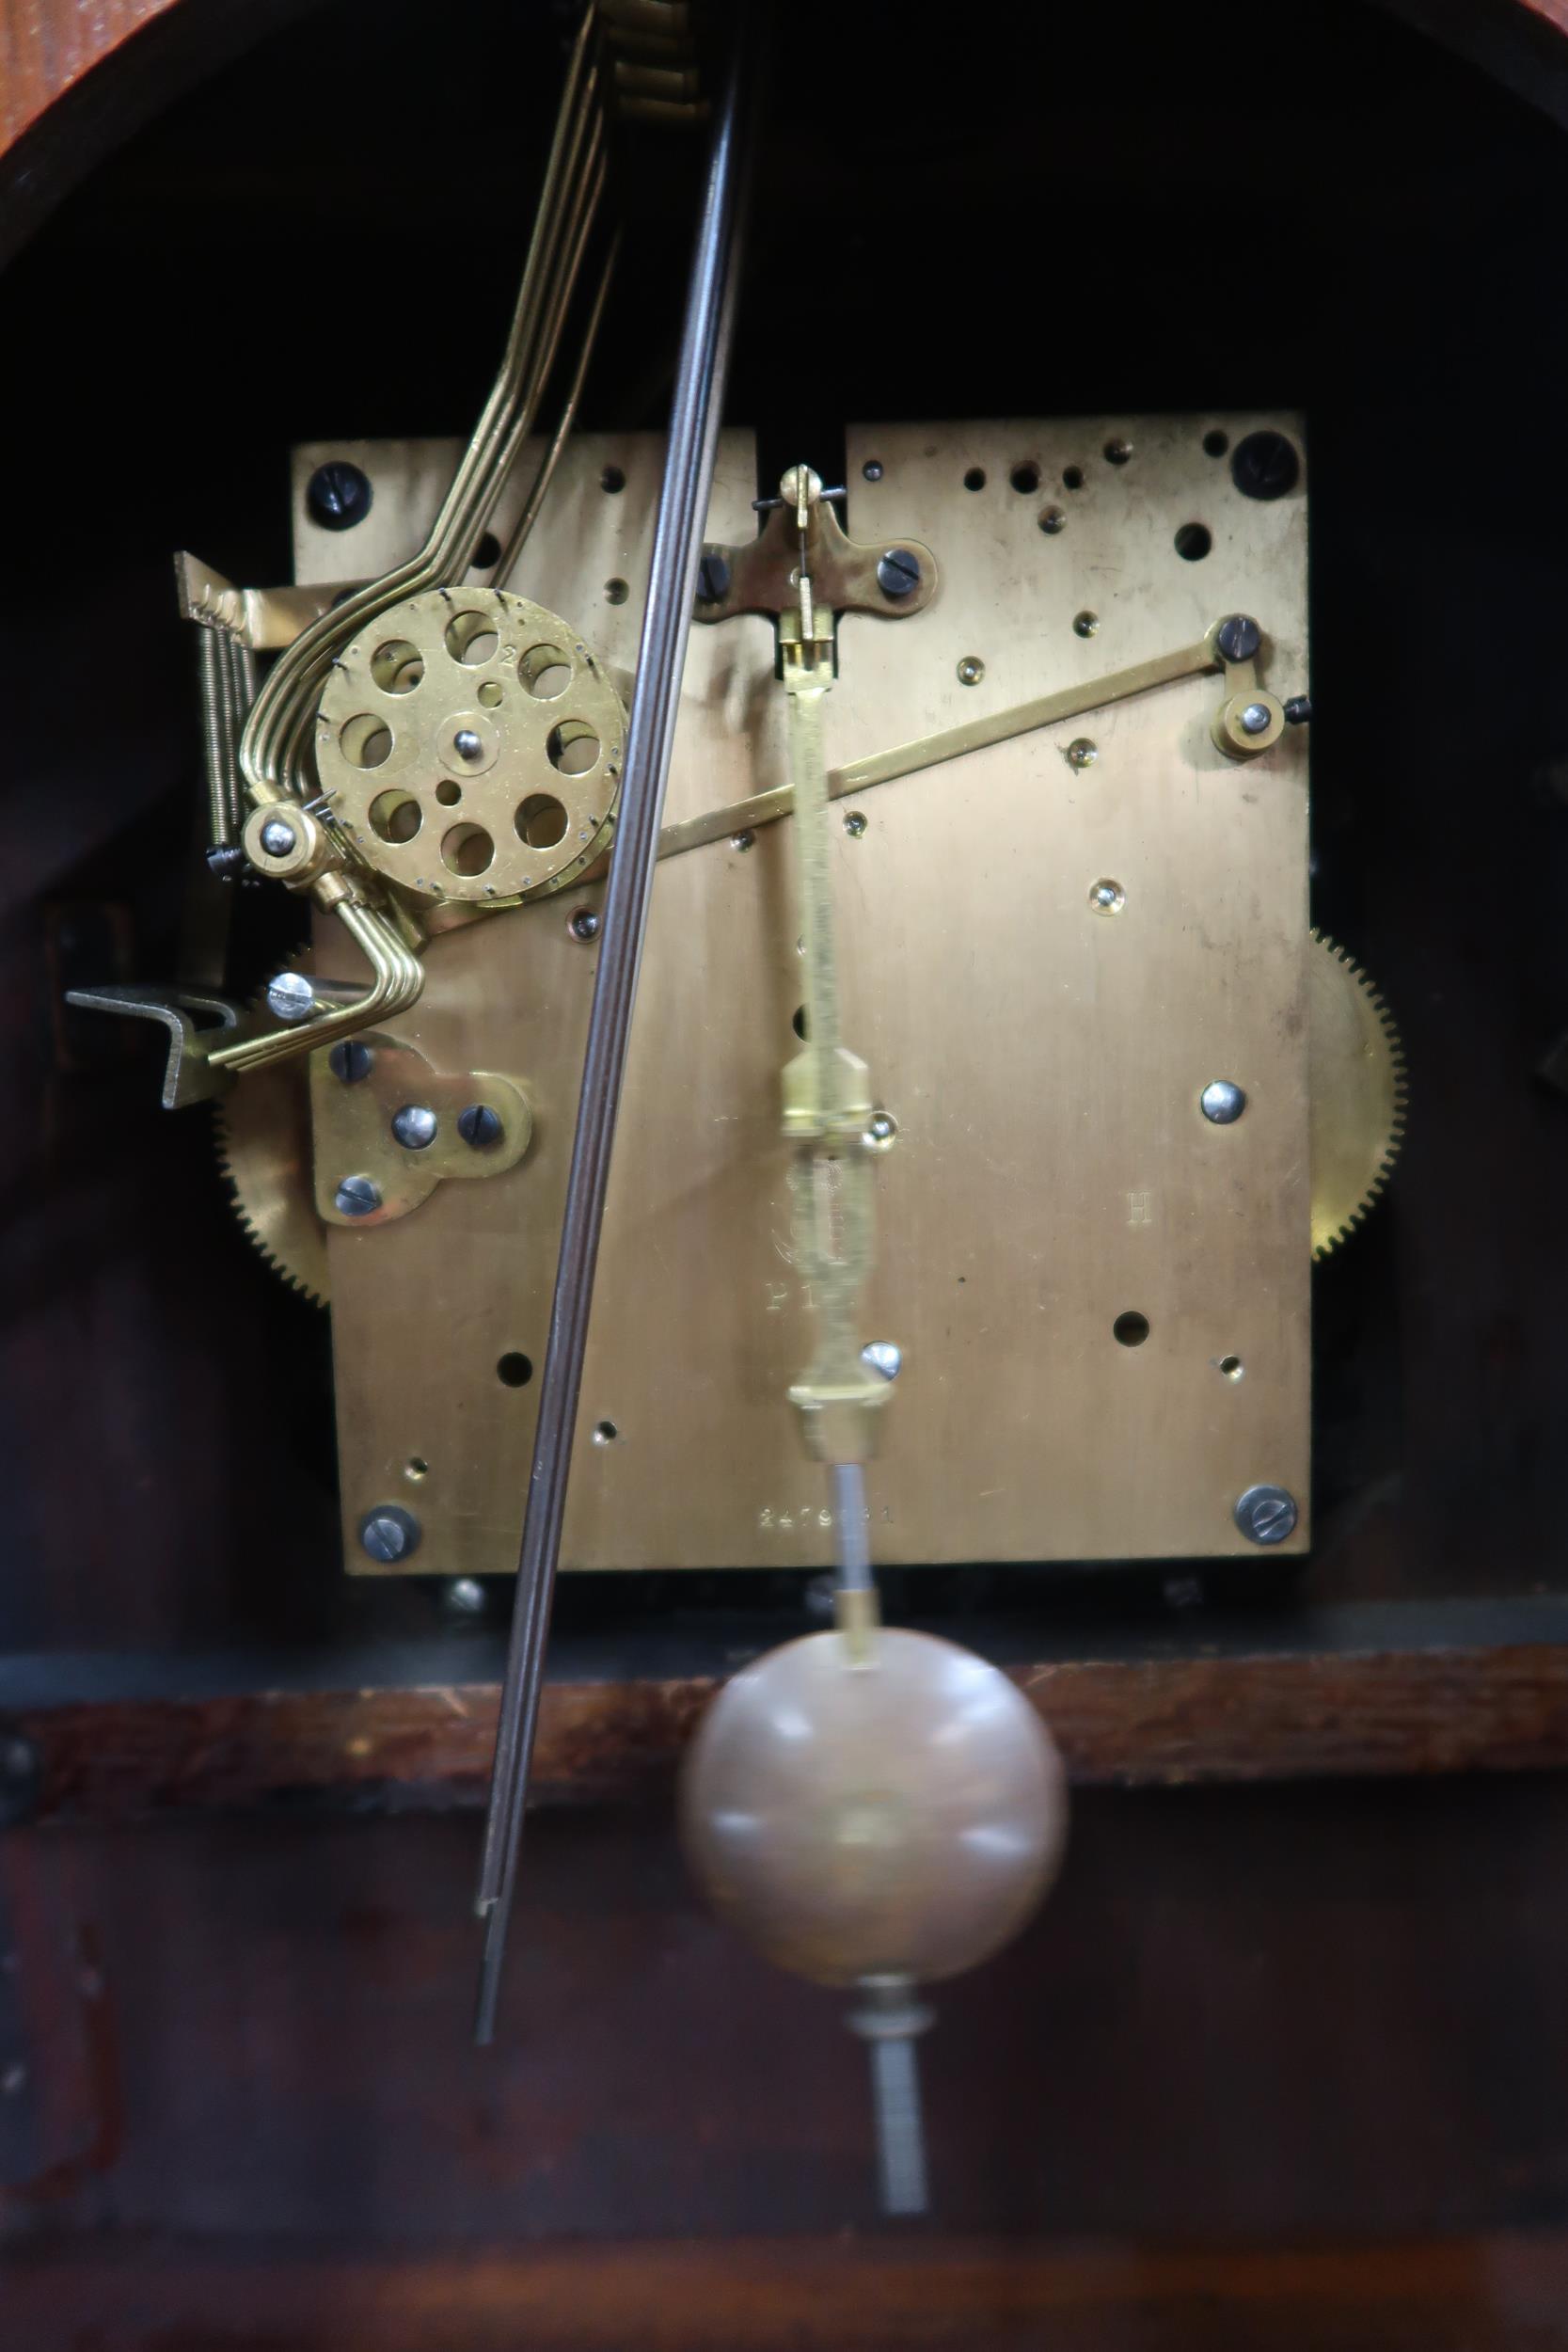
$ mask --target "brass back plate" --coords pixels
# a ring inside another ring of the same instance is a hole
[[[1309,1461],[1306,742],[1297,729],[1255,761],[1226,759],[1209,733],[1225,681],[1196,676],[881,787],[833,837],[846,1031],[867,1059],[899,1136],[876,1165],[878,1256],[864,1333],[905,1351],[869,1482],[880,1563],[1246,1555],[1230,1506],[1250,1484],[1279,1483],[1305,1506],[1286,1552],[1306,1549]],[[667,860],[658,870],[605,1230],[562,1561],[569,1567],[826,1565],[828,1517],[784,1393],[810,1353],[809,1317],[793,1273],[777,1079],[800,998],[786,821]],[[1297,422],[1252,416],[859,428],[849,436],[850,535],[926,542],[942,570],[936,599],[910,619],[847,616],[826,725],[835,765],[1189,644],[1225,612],[1251,612],[1265,628],[1261,680],[1278,695],[1306,686],[1306,495],[1247,500],[1203,437]],[[398,1029],[436,1069],[504,1071],[523,1085],[536,1121],[528,1157],[485,1184],[446,1184],[394,1224],[329,1235],[346,1560],[366,1509],[398,1499],[422,1520],[419,1573],[483,1574],[515,1566],[535,1404],[515,1359],[541,1362],[595,948],[571,936],[566,918],[601,893],[581,887],[435,940],[424,997]],[[625,694],[635,653],[660,455],[656,437],[578,439],[509,586],[573,620]],[[692,633],[667,817],[676,821],[784,781],[770,625],[746,616]],[[455,444],[326,444],[296,454],[299,577],[341,578],[346,545],[304,520],[303,485],[325,455],[352,455],[375,485],[353,566],[379,570],[415,544],[445,485]],[[752,442],[725,435],[707,537],[733,544],[753,529]],[[1211,1125],[1197,1097],[1214,1077],[1246,1089],[1243,1117]],[[1192,522],[1212,534],[1210,553],[1186,561],[1175,539]]]

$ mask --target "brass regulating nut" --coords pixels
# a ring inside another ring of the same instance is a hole
[[[330,851],[321,824],[295,802],[286,801],[256,808],[246,820],[242,836],[243,847],[252,867],[260,873],[297,888],[307,886],[322,869]]]
[[[1277,698],[1264,691],[1253,687],[1229,696],[1221,706],[1212,724],[1212,736],[1218,749],[1230,758],[1248,759],[1271,748],[1279,739],[1286,723],[1283,707]]]

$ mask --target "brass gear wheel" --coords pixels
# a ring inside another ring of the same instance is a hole
[[[326,1232],[314,1209],[308,1066],[303,1057],[256,1068],[237,1081],[216,1105],[216,1145],[219,1163],[230,1184],[237,1216],[261,1254],[291,1285],[320,1306],[328,1303],[329,1286]],[[296,956],[286,968],[301,969],[305,958]]]
[[[468,587],[422,593],[392,607],[342,650],[328,675],[317,715],[315,767],[333,816],[363,862],[415,898],[477,907],[505,906],[566,888],[608,849],[613,832],[626,730],[624,707],[600,662],[565,620],[508,591]]]
[[[1307,958],[1310,1052],[1311,1241],[1314,1261],[1326,1257],[1358,1226],[1386,1187],[1404,1137],[1407,1095],[1405,1061],[1397,1029],[1379,990],[1345,950],[1316,930],[1311,934],[1315,951]]]

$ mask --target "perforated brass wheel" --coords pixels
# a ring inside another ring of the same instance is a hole
[[[332,671],[318,710],[315,751],[320,786],[356,851],[368,865],[414,896],[436,901],[505,905],[568,886],[609,846],[618,797],[626,723],[620,698],[594,657],[565,620],[506,591],[466,588],[425,593],[394,607],[348,646]]]

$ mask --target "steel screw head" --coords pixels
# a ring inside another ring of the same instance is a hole
[[[875,459],[869,459],[863,463],[862,470],[863,479],[873,483],[882,479],[884,470],[881,461]]]
[[[326,530],[344,531],[359,523],[371,510],[372,486],[361,469],[350,461],[341,459],[325,462],[311,476],[305,495],[310,520]]]
[[[474,1150],[491,1147],[501,1137],[502,1124],[499,1115],[487,1104],[476,1104],[466,1106],[458,1115],[457,1125],[461,1138]]]
[[[1253,660],[1259,649],[1261,634],[1259,625],[1250,615],[1233,614],[1222,620],[1215,632],[1214,646],[1226,662],[1235,663]]]
[[[1106,877],[1099,880],[1091,885],[1088,896],[1090,912],[1106,916],[1115,916],[1122,912],[1126,903],[1126,894],[1121,884],[1113,878]]]
[[[1211,1122],[1223,1125],[1235,1122],[1242,1116],[1246,1104],[1247,1096],[1241,1087],[1228,1080],[1215,1080],[1202,1089],[1199,1100],[1203,1114]]]
[[[1298,1511],[1294,1498],[1286,1490],[1275,1485],[1259,1484],[1247,1488],[1235,1502],[1233,1513],[1236,1525],[1247,1539],[1260,1546],[1277,1545],[1287,1539],[1297,1526]]]
[[[1287,699],[1282,707],[1286,723],[1293,725],[1308,724],[1312,717],[1312,703],[1309,695],[1300,694]]]
[[[343,1084],[358,1084],[369,1074],[373,1063],[373,1055],[371,1049],[357,1040],[348,1040],[336,1044],[329,1053],[328,1061],[332,1073]]]
[[[1295,487],[1300,472],[1300,461],[1294,446],[1282,434],[1267,429],[1249,434],[1236,446],[1231,458],[1231,475],[1237,488],[1245,496],[1268,501],[1286,495]]]
[[[901,1368],[902,1358],[900,1346],[891,1342],[875,1342],[864,1344],[861,1352],[861,1359],[867,1369],[876,1371],[885,1380],[890,1382],[896,1378]]]
[[[355,1174],[342,1179],[336,1189],[334,1200],[339,1214],[350,1217],[361,1217],[373,1214],[383,1204],[380,1189],[369,1176]]]
[[[921,584],[922,569],[918,557],[909,548],[895,548],[886,551],[879,560],[877,568],[877,580],[883,593],[891,598],[901,599],[912,594]]]
[[[429,1147],[436,1136],[438,1123],[436,1115],[428,1105],[405,1104],[395,1113],[391,1121],[392,1134],[401,1146],[411,1151],[421,1151]]]
[[[591,908],[579,907],[568,918],[567,927],[570,936],[582,943],[592,942],[598,934],[600,928],[600,915]]]
[[[1094,762],[1098,755],[1097,746],[1090,739],[1075,739],[1067,746],[1065,755],[1069,765],[1076,770],[1082,771]]]
[[[453,747],[460,758],[471,762],[480,756],[483,748],[481,737],[471,728],[462,728],[457,731],[453,739]]]
[[[297,847],[297,836],[293,827],[280,818],[272,818],[262,826],[260,835],[261,845],[269,856],[281,858],[286,856]]]
[[[309,1018],[315,1009],[316,1000],[312,983],[305,975],[291,971],[283,971],[275,976],[266,986],[266,1000],[269,1010],[277,1021],[286,1025],[295,1025]]]
[[[738,852],[749,851],[754,845],[755,835],[751,830],[744,830],[730,836],[729,846]]]
[[[483,1614],[486,1604],[485,1591],[479,1580],[471,1577],[458,1577],[447,1581],[443,1590],[443,1602],[448,1611],[454,1615],[472,1617]]]
[[[980,683],[985,675],[985,663],[979,657],[971,656],[961,659],[957,667],[957,675],[959,682],[967,686],[973,686]]]
[[[728,594],[731,579],[730,565],[726,558],[717,550],[707,549],[701,556],[698,570],[697,595],[700,601],[710,603],[721,601]]]
[[[386,1564],[395,1563],[409,1556],[419,1548],[422,1533],[419,1520],[400,1504],[385,1504],[366,1514],[359,1525],[359,1540],[362,1549],[372,1558]]]
[[[897,1123],[893,1115],[884,1110],[878,1110],[869,1118],[862,1138],[867,1148],[884,1151],[891,1147],[898,1133]]]
[[[845,832],[852,838],[860,838],[863,836],[868,827],[868,820],[862,811],[852,810],[847,813],[843,820]]]
[[[1238,723],[1243,731],[1251,737],[1266,732],[1271,723],[1271,714],[1267,707],[1260,703],[1255,702],[1245,705],[1239,714]]]

